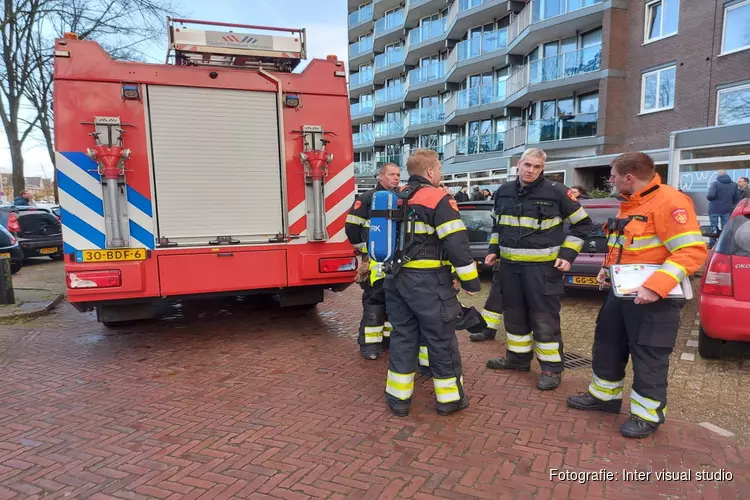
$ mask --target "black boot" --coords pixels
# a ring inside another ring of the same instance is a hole
[[[542,371],[537,384],[537,388],[540,390],[553,390],[557,388],[561,382],[562,373],[556,373],[548,371]]]
[[[360,352],[363,357],[368,360],[377,360],[381,353],[381,348],[380,344],[367,344],[365,345],[360,345]]]
[[[438,403],[436,407],[437,413],[441,416],[447,416],[462,410],[466,409],[469,405],[469,398],[465,393],[462,399],[455,403]]]
[[[489,359],[486,363],[487,368],[499,370],[509,370],[526,371],[530,371],[530,362],[526,363],[513,360],[506,357],[498,357],[500,358]]]
[[[407,406],[396,406],[388,405],[391,410],[393,415],[397,417],[407,417],[409,412],[409,407]]]
[[[422,376],[428,378],[432,376],[429,366],[427,366],[419,365],[419,371]]]
[[[485,328],[482,332],[470,334],[469,339],[472,341],[477,342],[487,340],[495,340],[497,332],[495,329]]]
[[[647,421],[636,415],[631,415],[629,420],[624,423],[621,428],[621,434],[626,437],[635,438],[644,438],[649,436],[656,431],[660,424]]]
[[[576,395],[569,396],[567,400],[567,405],[570,407],[581,410],[594,411],[601,411],[607,413],[619,413],[621,408],[622,400],[601,401],[588,392],[587,392]]]
[[[389,350],[390,342],[390,337],[384,337],[382,343],[381,341],[381,346],[383,351],[387,351]]]

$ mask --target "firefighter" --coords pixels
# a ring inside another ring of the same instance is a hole
[[[401,168],[393,163],[386,163],[380,168],[376,187],[363,193],[354,203],[349,211],[346,219],[345,230],[349,241],[355,248],[356,253],[363,256],[362,263],[363,272],[358,280],[363,291],[362,301],[363,307],[363,316],[360,323],[358,341],[361,355],[367,360],[377,360],[382,353],[384,349],[388,349],[389,339],[392,328],[391,323],[386,319],[385,299],[382,280],[384,276],[377,262],[367,259],[367,245],[370,220],[370,211],[372,196],[376,191],[385,190],[394,190],[399,187]]]
[[[466,228],[460,218],[456,201],[438,187],[441,177],[441,165],[436,152],[419,148],[408,158],[407,167],[410,177],[401,194],[413,193],[406,206],[410,218],[398,224],[405,233],[397,248],[393,268],[389,269],[384,284],[387,308],[393,329],[385,392],[386,401],[395,416],[407,417],[413,393],[415,374],[418,363],[420,334],[424,337],[435,390],[438,414],[447,415],[466,408],[469,402],[463,386],[462,367],[455,330],[457,320],[462,311],[451,276],[451,264],[463,288],[471,295],[481,289],[475,262],[472,258]]]
[[[493,277],[491,286],[488,297],[482,310],[481,315],[487,326],[481,331],[476,333],[472,333],[469,337],[471,341],[495,340],[497,331],[502,325],[503,313],[503,305],[500,278],[499,265],[497,262],[493,267]],[[498,233],[494,232],[491,234],[490,245],[498,244]]]
[[[703,265],[707,252],[690,198],[669,186],[662,184],[652,159],[644,153],[633,152],[620,155],[612,162],[610,180],[622,199],[617,217],[607,222],[609,252],[597,279],[602,285],[607,278],[609,266],[613,264],[653,264],[661,266],[638,289],[635,299],[617,298],[611,290],[598,314],[592,351],[593,363],[592,379],[587,392],[567,398],[568,405],[576,409],[619,413],[622,402],[625,372],[628,356],[632,357],[634,375],[630,400],[630,419],[622,425],[621,432],[625,437],[640,438],[649,436],[664,422],[667,404],[667,379],[670,355],[674,347],[680,320],[680,312],[685,300],[667,298],[671,290]]]
[[[592,221],[565,185],[545,179],[543,175],[546,154],[542,149],[532,148],[525,151],[518,162],[518,180],[503,184],[498,190],[494,204],[496,243],[490,244],[490,251],[485,261],[487,265],[494,265],[500,259],[500,287],[504,291],[503,302],[507,349],[506,357],[487,360],[487,367],[493,369],[529,371],[534,352],[542,370],[536,386],[541,390],[552,390],[558,387],[562,377],[564,356],[559,314],[561,306],[560,297],[564,290],[563,276],[577,256],[592,226]],[[570,234],[566,236],[563,229],[565,223],[570,223]]]

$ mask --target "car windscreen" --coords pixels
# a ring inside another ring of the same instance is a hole
[[[605,236],[603,228],[609,218],[613,218],[617,216],[618,210],[618,206],[612,206],[604,204],[599,206],[594,205],[587,207],[583,207],[585,212],[589,215],[593,223],[593,226],[589,235],[592,236]],[[564,230],[566,234],[569,234],[570,224],[566,221],[564,225]]]
[[[460,211],[460,216],[466,227],[469,234],[469,238],[470,242],[488,242],[491,236],[493,224],[490,207],[487,209],[468,209],[462,208]]]
[[[739,215],[731,218],[718,239],[715,249],[719,253],[744,257],[750,257],[750,216]]]

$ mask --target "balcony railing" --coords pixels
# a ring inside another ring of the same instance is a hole
[[[459,12],[463,12],[472,9],[481,5],[485,3],[492,1],[493,0],[459,0]]]
[[[420,68],[416,68],[410,71],[408,81],[410,85],[417,85],[426,83],[433,80],[439,79],[444,77],[446,73],[446,65],[444,60],[439,62],[430,64]]]
[[[405,51],[403,47],[397,47],[391,49],[384,53],[380,54],[375,57],[375,70],[382,69],[392,65],[401,63],[404,61]]]
[[[350,79],[350,87],[354,87],[367,84],[373,82],[373,69],[365,70],[356,73],[351,74]]]
[[[404,26],[405,17],[405,13],[403,9],[396,11],[388,14],[384,17],[376,21],[375,26],[375,32],[376,36],[397,28]]]
[[[440,37],[446,33],[447,29],[447,18],[443,18],[439,20],[427,22],[418,28],[411,30],[408,35],[409,43],[411,46],[425,42]]]
[[[402,168],[405,166],[404,154],[397,154],[395,155],[380,155],[376,156],[376,166],[378,169],[387,163],[392,163],[397,165]]]
[[[532,15],[532,23],[543,21],[555,17],[603,2],[605,0],[532,0],[530,4]]]
[[[532,2],[529,2],[521,11],[518,15],[514,17],[507,29],[508,29],[507,39],[509,44],[510,43],[515,40],[531,23]]]
[[[505,150],[509,150],[526,144],[527,135],[526,131],[527,127],[525,123],[520,123],[511,127],[505,132],[504,143]]]
[[[371,131],[367,131],[365,132],[359,132],[353,134],[353,143],[354,147],[358,147],[371,146],[373,145],[374,141],[373,135]]]
[[[456,149],[456,155],[472,155],[493,152],[502,152],[504,149],[504,132],[489,134],[465,137],[457,138]]]
[[[470,59],[506,47],[507,43],[507,27],[499,30],[484,33],[479,37],[472,38],[459,42],[456,47],[458,57],[458,61]]]
[[[366,22],[373,20],[373,8],[372,4],[368,5],[368,6],[358,10],[349,14],[348,19],[348,25],[349,29],[356,27]]]
[[[529,63],[529,79],[531,84],[539,83],[567,78],[586,73],[597,71],[600,69],[601,63],[602,49],[601,45],[595,45],[572,52],[565,53],[533,61]]]
[[[377,164],[373,161],[362,161],[358,162],[354,162],[354,171],[355,175],[374,175],[377,171]]]
[[[557,118],[553,119],[537,120],[528,122],[527,143],[534,144],[542,142],[581,138],[595,137],[597,133],[597,127],[598,113],[587,113],[577,115]]]
[[[375,138],[389,137],[394,136],[398,136],[403,134],[404,128],[403,120],[396,120],[392,121],[388,121],[375,123]]]
[[[402,100],[405,94],[406,89],[406,85],[395,85],[397,86],[386,87],[379,89],[375,91],[375,103],[380,104],[392,101],[398,101]]]
[[[372,37],[368,37],[349,45],[349,55],[350,59],[367,53],[372,52],[374,39]]]
[[[406,127],[418,125],[424,125],[442,122],[445,118],[445,109],[444,105],[435,106],[422,108],[418,108],[410,110],[407,116]]]
[[[458,109],[467,109],[485,105],[504,100],[506,96],[506,80],[502,80],[490,85],[475,87],[462,90],[457,93],[457,105]]]
[[[372,114],[373,110],[373,101],[366,101],[364,102],[355,103],[350,105],[350,115],[353,117],[363,115]]]

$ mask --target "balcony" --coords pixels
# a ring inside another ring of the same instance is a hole
[[[403,47],[396,47],[390,49],[386,52],[375,57],[375,65],[374,84],[381,84],[385,83],[385,80],[400,75],[402,70],[404,60],[405,50]]]
[[[359,72],[350,74],[349,89],[350,97],[355,98],[364,93],[371,92],[371,87],[373,83],[373,78],[374,74],[372,69],[368,69]]]
[[[352,134],[353,141],[353,145],[355,150],[369,149],[374,146],[374,139],[373,135],[371,131],[367,131],[365,132],[360,132]]]
[[[373,111],[373,101],[365,101],[365,102],[350,104],[350,113],[353,126],[354,125],[358,125],[364,122],[372,121]]]
[[[462,90],[457,93],[457,109],[462,110],[469,109],[499,102],[504,100],[506,95],[506,81],[504,80],[491,85],[481,86]]]
[[[373,9],[372,5],[368,6],[350,13],[348,17],[348,21],[349,39],[351,43],[357,41],[360,36],[365,34],[371,30],[371,23],[373,20]]]
[[[446,64],[444,60],[439,62],[430,64],[423,67],[412,69],[408,74],[408,79],[407,100],[410,92],[414,94],[411,96],[415,99],[420,94],[428,94],[435,90],[439,90],[443,88],[446,74]]]
[[[379,145],[400,142],[402,138],[404,130],[404,125],[403,120],[394,120],[375,123],[375,143]]]
[[[597,136],[597,129],[598,113],[588,113],[551,119],[528,121],[527,144],[535,144],[553,141],[563,141],[573,139],[591,138]]]
[[[504,132],[466,137],[461,137],[456,140],[456,156],[465,156],[496,152],[500,153],[504,151]]]
[[[507,27],[493,32],[487,32],[479,36],[459,42],[451,52],[448,57],[447,65],[450,82],[456,83],[462,81],[470,74],[482,73],[504,66],[505,49],[507,44]]]
[[[384,164],[388,163],[392,163],[397,165],[402,168],[406,167],[405,166],[405,159],[403,154],[398,154],[394,155],[377,155],[375,161],[377,169],[380,169]]]
[[[405,23],[407,28],[412,28],[418,25],[421,19],[443,9],[449,2],[446,0],[407,0],[405,5],[406,15],[406,21]]]
[[[418,135],[426,128],[433,128],[442,125],[445,118],[445,105],[438,106],[410,109],[405,121],[406,133],[406,137],[412,137]]]
[[[399,8],[403,1],[404,0],[375,0],[373,6],[374,4],[374,17],[377,19],[383,17],[387,11]]]
[[[508,28],[508,46],[510,51],[515,54],[524,54],[531,50],[540,43],[548,40],[565,37],[577,31],[583,31],[602,23],[604,12],[608,6],[604,4],[604,0],[558,0],[549,1],[531,0],[511,23]]]
[[[403,9],[389,13],[384,17],[376,20],[374,33],[375,41],[375,51],[383,51],[386,45],[394,43],[401,39],[404,26],[405,16],[405,11]]]
[[[596,74],[601,68],[601,45],[596,45],[570,52],[530,62],[511,75],[507,81],[507,96],[506,106],[516,105],[530,93],[543,93],[538,98],[547,97],[543,92],[582,91],[588,90],[592,81],[600,77]],[[555,81],[555,85],[543,85]]]
[[[354,68],[372,61],[373,53],[373,46],[374,42],[372,37],[368,37],[349,45],[349,67]]]
[[[375,91],[375,109],[378,114],[399,110],[401,107],[406,90],[406,85],[397,85],[395,86],[385,87]]]
[[[448,37],[454,39],[459,39],[466,31],[472,27],[480,25],[493,19],[500,19],[508,14],[508,0],[456,0],[452,4],[447,16]]]
[[[377,172],[378,168],[375,161],[362,161],[358,162],[354,162],[354,170],[355,176],[360,176],[365,177],[374,176]]]

